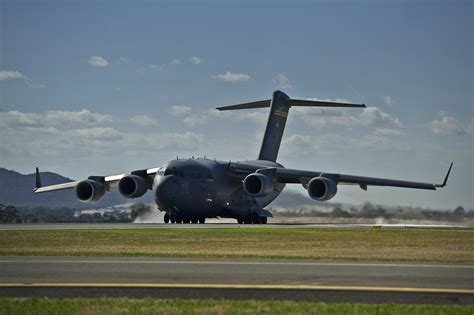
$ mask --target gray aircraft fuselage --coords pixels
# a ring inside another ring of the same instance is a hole
[[[154,179],[152,188],[155,201],[160,210],[179,217],[220,217],[243,218],[247,217],[254,211],[260,209],[271,203],[281,192],[286,184],[277,184],[272,192],[262,197],[252,197],[245,193],[242,186],[242,179],[228,172],[229,162],[197,158],[199,159],[179,159],[166,162],[158,171]],[[283,167],[279,164],[271,161],[254,160],[244,162],[265,167]]]

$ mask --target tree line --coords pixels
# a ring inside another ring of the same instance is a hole
[[[368,202],[359,207],[355,206],[343,207],[345,206],[335,206],[331,211],[323,211],[315,209],[306,208],[300,208],[296,210],[285,209],[281,210],[275,209],[275,214],[279,216],[290,217],[318,217],[341,218],[374,219],[379,218],[401,220],[425,220],[451,222],[461,222],[467,220],[474,220],[474,211],[470,210],[466,210],[461,206],[456,207],[454,210],[449,210],[443,211],[427,209],[419,209],[415,210],[411,209],[405,209],[401,207],[391,209],[387,209],[383,206],[379,205],[375,205]]]
[[[41,206],[32,208],[18,207],[11,205],[6,205],[0,204],[0,223],[125,223],[133,221],[128,211],[115,211],[100,213],[101,212],[89,213],[82,213],[74,209],[65,207],[53,208]]]

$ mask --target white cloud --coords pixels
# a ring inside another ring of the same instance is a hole
[[[11,70],[1,70],[0,73],[0,81],[9,80],[20,79],[24,79],[27,77],[21,73],[22,72]]]
[[[157,125],[157,120],[151,116],[149,115],[144,114],[142,115],[134,115],[134,116],[130,118],[130,121],[134,123],[143,126]]]
[[[174,155],[181,152],[198,150],[205,141],[204,135],[192,132],[178,133],[159,133],[125,132],[117,130],[105,124],[114,120],[111,116],[94,113],[86,110],[79,112],[66,112],[50,111],[42,113],[28,113],[16,111],[0,112],[0,127],[2,131],[2,140],[0,144],[0,157],[7,159],[15,159],[16,157],[33,158],[40,156],[47,158],[51,157],[90,160],[91,158],[100,159],[106,157],[122,155],[137,156],[170,152]]]
[[[215,79],[227,82],[235,82],[246,81],[250,80],[250,76],[248,74],[238,73],[234,73],[227,71],[229,72],[227,72],[223,74],[218,74],[212,77]]]
[[[254,111],[250,112],[242,112],[240,113],[236,116],[238,120],[243,121],[248,121],[256,123],[261,125],[265,125],[268,119],[268,111],[265,112],[261,111]]]
[[[173,64],[181,64],[181,60],[179,59],[174,59],[170,62]]]
[[[33,83],[27,80],[25,82],[29,87],[37,89],[41,89],[46,88],[46,85],[41,83]]]
[[[151,64],[147,65],[140,67],[136,70],[137,72],[138,73],[142,75],[146,73],[163,70],[163,65],[162,65]]]
[[[83,138],[89,139],[100,140],[113,141],[122,139],[122,134],[118,131],[113,128],[109,127],[95,127],[93,128],[77,129],[69,131],[69,135],[74,134],[78,137]]]
[[[14,111],[0,112],[0,126],[9,126],[42,127],[46,128],[51,127],[62,129],[99,126],[111,123],[113,120],[112,116],[90,112],[89,110],[85,109],[79,111],[48,111],[43,114],[19,112],[20,111]]]
[[[162,68],[162,66],[157,65],[153,64],[149,64],[151,65],[148,65],[148,69],[153,70],[161,70]]]
[[[372,107],[368,107],[363,109],[362,113],[358,115],[358,119],[363,126],[370,127],[370,126],[382,128],[387,128],[398,129],[401,127],[401,123],[398,118],[391,115],[381,110],[377,107]]]
[[[160,150],[164,150],[173,152],[180,151],[193,151],[199,149],[199,148],[205,140],[204,135],[198,133],[190,132],[186,132],[184,133],[163,133],[158,135],[158,139],[160,140],[159,146]],[[152,141],[156,140],[153,136]]]
[[[174,105],[169,108],[168,112],[173,115],[176,116],[184,115],[188,115],[192,112],[192,108],[187,106],[181,105]]]
[[[113,121],[112,116],[104,114],[94,113],[86,109],[82,109],[81,111],[47,111],[45,117],[48,121],[52,121],[56,124],[70,124],[84,126],[94,126],[112,123]]]
[[[438,120],[434,120],[429,123],[431,130],[434,134],[445,135],[455,135],[474,134],[474,117],[469,124],[465,125],[451,116],[447,116],[446,112],[442,112],[443,117]]]
[[[384,151],[388,152],[399,151],[405,152],[413,150],[411,146],[401,142],[394,140],[399,138],[389,138],[378,135],[371,135],[369,134],[362,137],[353,137],[345,135],[328,133],[324,134],[320,134],[316,137],[309,135],[293,134],[283,138],[282,147],[285,153],[297,157],[314,155],[315,152],[334,154],[347,153],[347,148],[354,148],[351,150],[360,151]]]
[[[202,114],[198,115],[194,115],[186,117],[185,117],[183,121],[187,126],[192,127],[205,124],[207,122],[208,116],[204,115],[205,114]]]
[[[109,62],[104,58],[100,56],[92,56],[88,59],[88,63],[92,66],[97,67],[107,67],[109,64]]]
[[[471,120],[471,122],[467,125],[466,129],[467,133],[472,134],[474,134],[474,116]]]
[[[277,84],[279,88],[292,88],[291,82],[290,81],[286,76],[282,74],[278,74],[273,78],[273,82]]]
[[[206,123],[209,117],[210,116],[206,113],[193,113],[193,111],[191,107],[182,105],[174,105],[169,108],[168,111],[171,115],[176,116],[183,116],[184,118],[183,120],[184,124],[190,127],[195,127],[199,125],[202,125]]]
[[[385,104],[390,106],[391,105],[394,103],[393,99],[389,96],[383,96],[383,100]]]
[[[390,114],[383,111],[377,107],[369,106],[360,111],[343,108],[330,108],[308,107],[295,107],[292,109],[292,113],[296,119],[300,119],[308,125],[314,128],[320,128],[333,125],[338,126],[359,127],[374,128],[374,132],[378,134],[393,135],[400,134],[401,123],[399,119]],[[350,101],[345,99],[337,99],[333,100],[327,99],[317,99],[313,98],[309,100],[319,100],[324,101],[350,103]]]
[[[128,63],[132,61],[131,60],[130,58],[120,57],[119,57],[116,62],[118,64],[124,63]]]
[[[374,134],[378,135],[387,136],[393,135],[397,135],[397,136],[402,134],[400,130],[396,129],[384,128],[376,128],[374,132]]]
[[[189,60],[191,63],[196,65],[201,63],[201,59],[195,56],[193,56],[189,58]]]

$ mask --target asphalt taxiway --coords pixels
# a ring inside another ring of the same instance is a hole
[[[413,264],[382,262],[323,262],[292,260],[206,259],[139,257],[52,257],[2,256],[0,260],[0,296],[73,297],[127,296],[132,297],[193,298],[270,299],[284,299],[335,302],[378,302],[401,303],[463,304],[474,304],[474,265],[422,264]]]

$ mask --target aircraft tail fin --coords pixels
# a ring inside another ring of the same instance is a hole
[[[215,108],[221,111],[228,110],[249,109],[270,107],[270,111],[263,140],[258,158],[260,160],[264,160],[276,162],[279,149],[286,123],[289,110],[292,106],[330,107],[357,107],[362,108],[367,107],[363,104],[357,104],[321,101],[291,99],[289,96],[278,90],[273,93],[272,99],[226,106]]]

